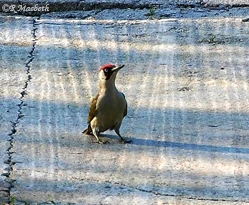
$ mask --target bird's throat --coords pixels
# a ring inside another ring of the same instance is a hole
[[[106,94],[114,92],[118,91],[117,90],[115,85],[115,81],[112,79],[108,79],[110,80],[105,81],[107,80],[100,80],[99,84],[99,88],[98,92],[101,94]]]

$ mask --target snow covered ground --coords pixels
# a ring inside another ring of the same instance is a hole
[[[20,17],[5,17],[0,18],[1,35],[0,40],[1,59],[0,64],[0,110],[0,143],[1,147],[0,166],[2,174],[0,178],[0,195],[5,201],[9,194],[16,204],[34,203],[52,204],[201,204],[249,204],[249,61],[248,40],[249,24],[241,21],[241,18],[190,18],[155,20],[86,20]],[[89,103],[97,91],[97,77],[98,69],[102,64],[110,62],[127,65],[118,74],[116,83],[119,90],[125,93],[128,104],[128,114],[121,127],[121,134],[126,138],[132,139],[133,144],[120,144],[114,132],[107,132],[101,135],[111,143],[103,145],[92,143],[91,138],[81,133],[86,126]]]

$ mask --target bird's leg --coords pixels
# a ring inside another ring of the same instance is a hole
[[[130,143],[133,141],[131,140],[125,140],[120,134],[119,129],[115,129],[116,134],[120,137],[120,142],[123,143]]]
[[[96,128],[94,129],[92,129],[93,134],[97,140],[97,143],[103,144],[110,143],[107,141],[103,140],[98,137],[98,133],[99,133]]]

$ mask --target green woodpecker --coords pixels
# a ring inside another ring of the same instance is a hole
[[[127,115],[127,103],[124,94],[118,91],[115,85],[116,76],[119,70],[124,67],[124,65],[118,66],[110,64],[104,64],[99,70],[99,75],[98,73],[99,81],[99,87],[97,95],[93,99],[90,106],[88,117],[88,125],[87,129],[82,132],[88,135],[94,135],[98,143],[105,143],[109,141],[104,141],[99,138],[99,134],[109,129],[114,130],[119,137],[122,143],[130,143],[131,141],[124,140],[120,134],[119,130],[122,123],[123,118]]]

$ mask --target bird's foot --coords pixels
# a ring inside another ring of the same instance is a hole
[[[109,144],[109,141],[101,139],[96,140],[98,141],[94,141],[92,140],[93,143],[105,144]]]
[[[124,144],[127,144],[132,143],[132,140],[126,140],[123,138],[122,137],[119,141]]]
[[[110,142],[106,140],[99,140],[98,143],[101,144],[109,144]]]

